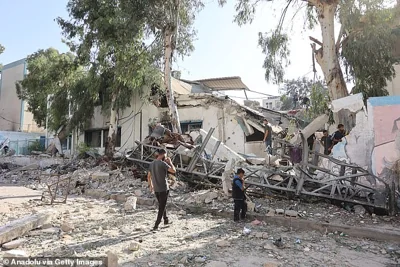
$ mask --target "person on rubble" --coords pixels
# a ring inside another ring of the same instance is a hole
[[[331,149],[330,149],[332,145],[331,138],[329,136],[329,132],[326,130],[324,130],[323,133],[323,135],[321,139],[321,142],[324,148],[324,153],[325,155],[329,155],[331,153]]]
[[[266,146],[266,150],[265,151],[269,153],[267,154],[272,154],[272,128],[267,119],[264,119],[263,123],[264,125],[264,137],[263,142],[264,142]]]
[[[232,197],[234,200],[234,221],[239,222],[241,218],[242,220],[246,219],[247,206],[245,193],[244,184],[244,177],[245,171],[241,168],[240,167],[237,171],[236,175],[234,177],[232,184]]]
[[[315,139],[316,139],[315,133],[314,133],[308,137],[307,142],[308,145],[309,151],[313,151]]]
[[[162,218],[164,221],[164,225],[167,225],[171,223],[167,217],[166,208],[167,201],[169,193],[168,176],[169,173],[176,174],[176,169],[171,160],[167,155],[166,150],[160,148],[157,152],[157,158],[150,164],[149,169],[148,175],[147,177],[150,189],[153,193],[154,190],[158,203],[158,213],[156,221],[154,226],[153,231],[157,231]]]
[[[332,144],[330,148],[331,151],[333,147],[340,142],[342,142],[342,138],[345,137],[346,133],[345,129],[343,124],[339,124],[338,126],[338,130],[333,134],[331,138],[332,142]]]

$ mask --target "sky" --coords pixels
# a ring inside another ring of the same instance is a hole
[[[194,43],[195,51],[189,56],[179,61],[173,65],[173,70],[181,70],[183,79],[193,80],[219,77],[240,76],[245,84],[252,90],[266,94],[277,95],[279,86],[266,82],[264,76],[265,72],[262,66],[265,57],[258,45],[258,33],[271,31],[277,23],[280,10],[270,4],[259,7],[255,18],[252,24],[239,27],[233,20],[235,13],[234,0],[222,8],[218,6],[217,0],[206,0],[206,6],[196,18],[195,27],[197,31],[197,36]],[[66,45],[62,43],[62,35],[60,29],[54,19],[58,17],[68,18],[66,8],[67,0],[2,0],[0,4],[0,8],[2,15],[3,26],[0,32],[0,42],[6,49],[4,53],[0,55],[0,61],[3,65],[24,58],[40,49],[55,48],[62,52],[68,51]],[[313,78],[310,41],[307,36],[312,35],[319,38],[320,34],[304,30],[302,15],[286,26],[290,30],[291,44],[291,54],[290,58],[291,64],[286,70],[286,78],[296,78],[306,76]],[[263,95],[249,93],[249,99],[259,100]],[[236,97],[244,97],[243,93],[237,93]]]

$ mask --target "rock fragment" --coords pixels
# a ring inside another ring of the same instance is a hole
[[[132,196],[130,197],[128,197],[124,205],[125,212],[126,211],[130,212],[136,210],[137,198],[138,197]]]
[[[74,230],[75,228],[74,224],[73,224],[69,222],[64,222],[61,226],[61,230],[64,232],[70,232]]]
[[[26,240],[24,239],[19,239],[17,240],[16,240],[6,243],[2,245],[3,248],[11,250],[11,249],[15,249],[21,246]]]

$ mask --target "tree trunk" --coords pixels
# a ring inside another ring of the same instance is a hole
[[[332,0],[328,1],[318,0],[314,0],[312,4],[314,4],[317,11],[319,21],[321,26],[322,34],[322,46],[319,50],[314,50],[316,59],[322,70],[328,87],[331,100],[335,100],[344,97],[348,96],[347,88],[339,62],[338,53],[336,48],[334,26],[335,13],[338,5],[339,0]]]
[[[178,110],[175,102],[174,95],[171,84],[171,68],[173,47],[172,45],[173,31],[173,27],[167,26],[164,32],[164,43],[165,47],[164,56],[164,83],[166,90],[166,94],[167,100],[171,115],[171,119],[172,131],[176,133],[182,133],[180,123]]]
[[[116,102],[117,94],[116,92],[112,94],[111,108],[110,117],[109,130],[106,143],[105,146],[105,154],[108,158],[112,158],[114,154],[116,141],[117,121],[117,115]]]

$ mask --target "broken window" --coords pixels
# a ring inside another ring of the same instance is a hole
[[[89,147],[98,148],[104,147],[106,143],[109,131],[108,128],[104,128],[106,129],[87,130],[85,131],[84,136],[84,141]],[[116,138],[116,142],[115,146],[120,148],[121,144],[121,127],[118,127],[117,135]],[[101,140],[102,138],[102,134],[103,136],[103,140]]]
[[[88,145],[90,147],[101,147],[101,131],[103,130],[87,130],[89,131],[85,131],[85,138],[84,136],[85,144]]]
[[[251,126],[254,132],[253,134],[245,137],[246,142],[254,142],[263,141],[264,137],[264,133]]]
[[[190,133],[192,131],[200,130],[202,127],[202,121],[190,121],[188,122],[181,122],[181,127],[182,133]]]

